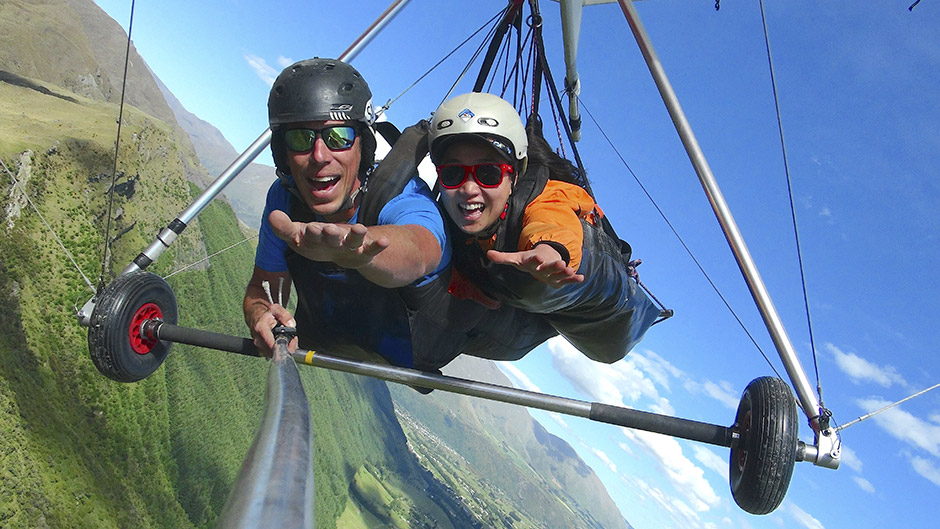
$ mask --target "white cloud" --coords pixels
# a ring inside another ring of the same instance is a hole
[[[273,86],[275,80],[280,71],[271,66],[262,58],[252,54],[248,54],[243,57],[258,76],[260,78],[269,86]]]
[[[803,510],[793,503],[789,503],[787,506],[789,512],[798,523],[808,529],[824,529],[823,524],[818,520],[805,511]]]
[[[529,379],[529,377],[511,362],[496,362],[498,368],[509,376],[515,386],[529,391],[542,393],[541,389]]]
[[[618,446],[625,452],[629,455],[633,455],[634,453],[633,449],[626,443],[622,442],[617,444],[619,445]]]
[[[940,467],[925,458],[917,457],[913,457],[911,460],[911,464],[916,472],[938,486],[940,486]]]
[[[571,429],[567,423],[562,415],[556,412],[549,412],[549,417],[553,420],[563,428],[570,431]]]
[[[695,381],[691,379],[686,379],[683,384],[685,389],[691,393],[696,394],[702,394],[711,397],[719,402],[729,409],[736,410],[740,399],[740,393],[733,388],[730,383],[723,381],[716,383],[707,379],[702,382]]]
[[[636,402],[643,395],[657,402],[661,400],[653,382],[632,364],[623,361],[612,364],[606,364],[595,362],[587,358],[563,338],[557,337],[548,341],[548,347],[551,352],[553,365],[558,372],[572,383],[579,392],[598,402],[613,405],[623,405],[629,402]]]
[[[646,410],[665,415],[675,415],[675,409],[669,399],[660,394],[660,388],[668,392],[674,379],[682,381],[684,388],[694,393],[702,393],[715,399],[731,409],[736,409],[738,402],[738,393],[726,382],[715,383],[707,380],[701,383],[692,381],[680,370],[651,350],[630,353],[624,360],[609,364],[595,362],[587,358],[563,338],[557,337],[546,342],[552,355],[553,367],[582,394],[595,401],[618,406],[625,405],[632,407],[642,399],[649,399]]]
[[[873,382],[885,388],[890,387],[895,384],[906,386],[906,382],[892,365],[879,366],[853,353],[845,353],[831,343],[827,343],[824,347],[832,353],[839,368],[850,377],[853,382],[857,384],[863,382]]]
[[[862,472],[863,463],[858,457],[854,450],[848,447],[843,445],[841,453],[841,462],[853,470],[860,473]]]
[[[699,515],[691,508],[684,502],[678,498],[673,498],[671,502],[677,512],[684,518],[688,520],[697,522],[699,519]]]
[[[635,351],[631,353],[625,358],[626,362],[635,364],[641,370],[649,376],[654,382],[668,391],[670,388],[670,378],[681,378],[685,374],[666,360],[650,350],[646,350],[642,353]]]
[[[727,457],[720,456],[710,449],[701,445],[697,444],[692,446],[693,456],[707,468],[717,473],[724,481],[728,481],[729,463]]]
[[[684,502],[677,498],[668,496],[660,489],[651,485],[640,479],[631,479],[632,482],[631,487],[640,490],[638,496],[644,500],[652,500],[661,510],[668,517],[675,523],[671,524],[662,521],[661,525],[688,528],[690,529],[702,527],[699,515]]]
[[[874,493],[875,489],[873,485],[866,479],[856,475],[853,479],[859,487],[864,491],[870,493]]]
[[[297,62],[295,60],[287,57],[281,56],[279,56],[276,61],[279,66],[280,66],[282,70],[288,66],[289,66],[295,62]]]
[[[897,407],[893,407],[877,414],[872,417],[875,422],[890,435],[910,445],[923,449],[936,457],[940,457],[940,426],[921,419]],[[868,412],[876,411],[890,403],[879,398],[870,398],[858,400],[858,405]]]
[[[654,413],[671,416],[675,416],[675,410],[672,406],[668,399],[661,397],[657,402],[649,406],[649,410]]]
[[[608,466],[612,472],[617,473],[617,467],[615,463],[608,457],[606,453],[599,449],[591,447],[589,447],[590,449],[604,464]]]
[[[711,381],[706,381],[703,386],[705,393],[723,404],[730,409],[736,410],[740,400],[738,393],[731,387],[730,383],[723,381],[717,384]]]
[[[659,434],[622,428],[622,432],[630,439],[639,444],[649,453],[656,458],[665,471],[666,476],[674,485],[677,491],[686,497],[695,511],[702,512],[706,511],[720,503],[720,499],[704,476],[704,470],[696,465],[683,454],[682,447],[675,438]]]

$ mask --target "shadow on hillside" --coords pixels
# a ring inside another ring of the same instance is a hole
[[[43,94],[55,97],[73,103],[78,103],[78,101],[71,97],[55,93],[44,86],[38,84],[28,79],[12,73],[0,70],[0,81],[9,84],[33,90]]]

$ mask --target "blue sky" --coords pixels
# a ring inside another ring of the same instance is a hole
[[[940,2],[925,0],[909,12],[910,0],[848,3],[796,0],[765,5],[824,400],[841,424],[940,381],[938,299],[940,126],[940,31]],[[933,527],[940,512],[940,391],[934,391],[845,430],[843,466],[837,472],[798,462],[784,505],[769,516],[749,516],[734,505],[727,484],[727,450],[572,418],[532,412],[551,431],[569,441],[601,477],[629,522],[639,529],[751,527],[860,528],[890,526]],[[562,342],[553,342],[503,368],[522,387],[730,426],[739,396],[750,379],[774,373],[735,321],[585,112],[581,151],[597,198],[622,237],[632,243],[643,281],[677,313],[673,320],[653,328],[627,359],[611,366],[592,363]],[[636,3],[640,15],[811,379],[815,380],[759,2],[724,0],[716,13],[713,0],[650,0]],[[145,60],[190,111],[217,126],[240,152],[265,129],[268,84],[285,64],[312,56],[337,56],[387,5],[381,2],[207,0],[202,2],[137,2],[133,40]],[[592,113],[776,366],[782,370],[746,287],[618,6],[602,5],[585,9],[579,56],[583,107]],[[414,0],[353,63],[369,81],[378,105],[396,96],[505,4],[504,0],[446,1]],[[395,102],[388,116],[402,127],[428,115],[445,95],[466,58],[451,61]],[[556,79],[563,77],[557,3],[541,2]],[[130,1],[97,0],[100,5],[126,28]],[[801,416],[801,438],[811,442],[811,433]]]

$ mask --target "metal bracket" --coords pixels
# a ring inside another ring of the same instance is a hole
[[[817,466],[823,467],[835,470],[839,468],[841,461],[841,452],[842,440],[834,428],[828,428],[816,435],[815,445],[808,445],[802,442],[799,443],[797,461],[805,461],[810,462]]]

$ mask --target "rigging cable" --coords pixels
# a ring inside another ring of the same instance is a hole
[[[104,288],[104,278],[106,273],[109,260],[110,240],[110,234],[114,196],[114,191],[116,182],[121,129],[123,120],[123,113],[124,107],[131,41],[135,0],[131,1],[130,19],[128,28],[124,67],[117,131],[114,152],[114,159],[111,185],[109,191],[109,199],[108,210],[105,234],[105,242],[102,259],[102,265],[99,280],[99,288]]]
[[[197,261],[181,267],[165,276],[164,279],[167,279],[194,266],[195,266],[231,249],[251,240],[258,238],[259,234],[257,233],[238,242],[232,244],[227,247],[220,250]]]
[[[499,13],[486,22],[479,28],[456,47],[448,53],[404,90],[396,97],[390,100],[378,110],[377,114],[380,115],[386,111],[395,102],[413,88],[426,77],[436,69],[461,48],[479,33],[504,13]]]
[[[494,37],[500,27],[498,23],[492,27],[483,40],[466,65],[445,95],[441,102],[442,103],[448,99],[462,79],[467,73],[469,71],[470,67],[484,50],[486,42]],[[505,17],[505,15],[509,8],[509,6],[497,15],[497,17]],[[496,17],[495,17],[491,19],[492,22]]]
[[[671,222],[636,174],[627,162],[595,118],[589,108],[585,105],[583,99],[578,98],[579,103],[631,175],[670,229],[731,314],[774,372],[778,378],[782,378],[776,368],[725,297]]]
[[[24,187],[21,191],[23,196],[62,249],[77,271],[93,293],[98,293],[93,284],[79,266],[60,238],[41,213],[29,196]],[[0,164],[12,180],[14,189],[19,182],[0,157]]]
[[[552,105],[553,113],[562,119],[556,119],[556,128],[559,121],[564,129],[582,180],[579,184],[584,188],[593,199],[594,193],[586,176],[586,172],[579,152],[572,138],[572,132],[567,118],[561,104],[561,98],[555,84],[550,70],[545,52],[544,42],[540,40],[532,44],[538,47],[538,59],[541,65],[545,83],[549,90],[553,101]],[[567,93],[570,98],[571,93]]]
[[[774,102],[784,169],[786,180],[798,262],[810,344],[816,378],[820,409],[825,410],[823,401],[821,381],[820,377],[811,316],[800,240],[793,195],[792,182],[789,169],[778,95],[768,31],[763,0],[759,1],[772,90]]]
[[[860,422],[868,419],[875,415],[885,411],[898,405],[939,387],[940,387],[940,383],[913,394],[905,398],[891,404],[886,405],[879,409],[857,418],[843,425],[837,427],[836,430],[840,431]]]

